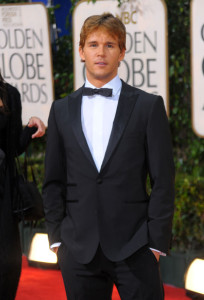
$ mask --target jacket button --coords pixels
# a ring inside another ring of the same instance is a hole
[[[97,183],[100,184],[102,183],[102,179],[101,178],[97,178]]]

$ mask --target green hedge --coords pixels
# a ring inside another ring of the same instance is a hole
[[[187,176],[186,174],[180,174],[176,176],[175,193],[175,210],[173,222],[173,233],[172,248],[183,251],[191,250],[204,249],[204,177]]]
[[[169,74],[170,94],[169,92],[170,100],[170,124],[172,135],[175,161],[177,172],[192,174],[196,176],[204,176],[204,139],[197,137],[192,129],[191,118],[191,76],[190,71],[191,67],[190,60],[190,0],[186,1],[180,0],[174,1],[170,0],[166,0],[168,12],[168,30],[169,52]]]

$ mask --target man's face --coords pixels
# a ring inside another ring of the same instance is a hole
[[[119,47],[118,38],[111,36],[108,32],[103,29],[98,29],[88,35],[83,48],[79,47],[79,52],[81,59],[85,61],[86,69],[86,76],[90,83],[97,87],[101,87],[102,86],[111,80],[117,75],[119,63],[124,57],[125,53],[125,48],[121,51]]]

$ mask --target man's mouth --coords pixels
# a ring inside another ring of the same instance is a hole
[[[96,62],[97,65],[100,65],[103,66],[107,64],[104,62]]]

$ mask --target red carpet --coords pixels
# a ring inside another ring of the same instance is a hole
[[[28,265],[27,261],[25,257],[23,257],[23,267],[16,299],[17,300],[66,300],[66,297],[62,279],[61,274],[59,270],[48,270],[30,267]],[[171,286],[165,285],[165,300],[189,300],[189,298],[185,296],[185,292],[183,289],[177,288]],[[112,300],[121,300],[115,287],[113,293]]]

